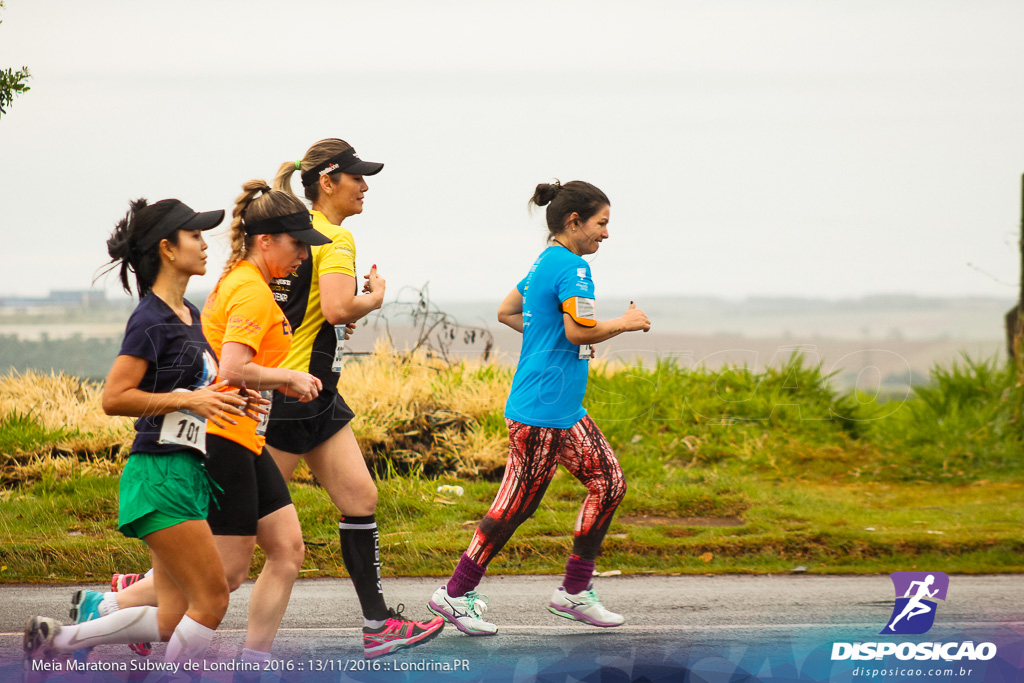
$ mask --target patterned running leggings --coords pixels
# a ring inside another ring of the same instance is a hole
[[[589,490],[575,524],[573,554],[585,560],[595,560],[615,510],[625,495],[626,487],[621,468],[603,434],[588,415],[569,428],[565,429],[535,427],[506,419],[510,440],[510,453],[503,480],[492,506],[478,527],[467,552],[469,558],[485,567],[504,546],[518,527],[535,512],[560,463]]]

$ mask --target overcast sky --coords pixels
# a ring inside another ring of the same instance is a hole
[[[53,289],[86,288],[105,257],[104,240],[131,197],[177,197],[199,210],[230,207],[244,180],[271,177],[281,161],[298,159],[316,139],[342,136],[366,159],[386,163],[382,173],[370,179],[364,214],[345,223],[355,233],[361,274],[376,262],[391,292],[428,282],[436,300],[500,300],[526,272],[546,238],[542,215],[530,216],[525,207],[535,184],[553,178],[593,181],[612,198],[610,238],[592,259],[598,297],[637,298],[654,294],[844,298],[883,293],[1016,298],[1020,263],[1018,245],[1024,148],[1024,2],[972,0],[630,2],[306,1],[132,1],[7,0],[0,27],[0,66],[30,67],[32,92],[18,98],[0,122],[0,219],[4,240],[0,292],[34,295]],[[221,237],[214,240],[211,274],[197,287],[210,288],[227,252]]]

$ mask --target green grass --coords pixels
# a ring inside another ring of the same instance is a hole
[[[954,573],[1024,572],[1024,490],[1020,478],[1022,390],[1014,368],[970,361],[932,372],[932,381],[903,402],[884,402],[834,392],[820,370],[795,357],[784,367],[762,372],[732,367],[716,373],[683,369],[666,362],[592,375],[586,406],[613,445],[630,487],[607,537],[597,569],[637,573],[789,572],[800,565],[813,573],[881,573],[919,568]],[[88,475],[65,481],[53,475],[0,493],[0,581],[80,581],[115,571],[137,571],[149,565],[143,545],[116,532],[116,477]],[[385,575],[448,575],[497,491],[498,481],[455,479],[413,461],[391,462],[377,457],[382,561]],[[556,573],[562,571],[584,487],[560,470],[536,514],[524,524],[491,566],[494,573]],[[303,576],[343,575],[336,529],[337,514],[323,489],[298,483],[291,486],[308,546]],[[475,418],[485,433],[504,438],[504,423],[499,410]],[[18,416],[2,423],[33,439],[31,416]],[[441,483],[459,483],[466,491],[462,498],[435,492]],[[706,526],[684,518],[730,518],[734,526]],[[644,515],[672,518],[657,526],[643,523]]]
[[[701,484],[635,479],[610,530],[597,568],[632,573],[787,572],[801,565],[816,573],[872,573],[921,568],[959,573],[1018,572],[1024,570],[1024,540],[1020,533],[1021,484],[1009,482],[964,486],[923,483],[851,483],[840,486],[812,482],[768,483],[711,474]],[[116,479],[100,477],[67,482],[38,482],[25,490],[4,492],[2,503],[6,513],[0,527],[0,581],[79,581],[94,577],[101,581],[112,571],[136,571],[149,565],[144,546],[116,532]],[[497,489],[497,483],[462,481],[464,497],[437,494],[438,480],[405,476],[380,481],[379,516],[384,575],[447,575],[469,543],[476,523],[486,511]],[[571,547],[573,522],[583,493],[582,486],[564,472],[559,472],[538,512],[525,524],[491,566],[492,573],[558,573]],[[308,546],[303,576],[344,576],[336,532],[336,513],[324,491],[308,484],[291,486]],[[681,517],[741,516],[743,524],[733,527],[688,526],[683,523],[649,527],[621,521],[645,514]]]
[[[22,412],[15,410],[0,418],[0,453],[13,454],[35,451],[41,448],[54,445],[74,434],[72,430],[62,429],[49,429],[43,426],[33,411]]]

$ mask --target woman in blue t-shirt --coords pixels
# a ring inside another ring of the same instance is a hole
[[[605,322],[596,319],[594,290],[589,265],[582,257],[596,252],[609,233],[610,202],[603,192],[587,182],[538,184],[530,204],[545,206],[550,245],[539,255],[527,275],[499,306],[498,320],[523,334],[522,349],[505,413],[510,439],[510,454],[499,492],[448,582],[436,591],[427,606],[467,635],[494,635],[498,627],[482,619],[487,597],[474,592],[491,560],[505,545],[518,526],[534,513],[560,463],[589,489],[576,523],[573,551],[567,563],[564,582],[554,593],[547,608],[556,615],[596,626],[611,627],[623,624],[625,618],[603,607],[591,586],[594,562],[613,515],[626,490],[620,466],[604,436],[582,406],[593,345],[628,331],[650,330],[650,319],[632,304],[622,316]]]
[[[190,276],[206,274],[206,244],[201,233],[222,223],[224,211],[196,212],[178,200],[168,199],[150,205],[143,198],[132,203],[129,213],[117,225],[107,244],[112,269],[118,268],[122,286],[130,294],[129,271],[134,273],[140,301],[128,321],[121,350],[108,376],[101,399],[105,413],[137,417],[135,438],[120,483],[119,529],[125,536],[141,538],[151,551],[159,607],[134,607],[115,611],[93,620],[68,626],[41,616],[28,621],[23,647],[30,658],[50,652],[68,652],[107,643],[168,641],[166,660],[172,663],[198,659],[205,651],[228,605],[228,585],[206,516],[212,491],[204,463],[206,456],[206,422],[233,423],[251,403],[237,393],[220,393],[226,382],[213,383],[217,373],[216,359],[203,335],[199,311],[183,297]]]

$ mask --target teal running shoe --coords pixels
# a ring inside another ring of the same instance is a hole
[[[597,597],[592,586],[576,594],[568,594],[563,587],[557,588],[552,596],[548,609],[551,613],[565,618],[599,627],[616,627],[622,625],[625,621],[624,617],[605,608]]]
[[[99,609],[99,605],[103,598],[103,593],[90,590],[77,590],[72,599],[72,606],[69,612],[70,618],[77,624],[92,620],[100,616]]]
[[[453,597],[448,594],[446,583],[441,585],[435,592],[428,603],[428,610],[441,617],[452,624],[463,633],[473,636],[483,636],[495,634],[498,630],[496,625],[483,619],[482,615],[488,608],[488,597],[471,590],[462,597]]]
[[[103,598],[103,593],[90,590],[77,590],[72,599],[72,606],[69,611],[69,615],[73,622],[77,624],[95,619],[100,616],[99,605]],[[73,653],[75,661],[80,662],[87,661],[92,648],[82,648]]]

